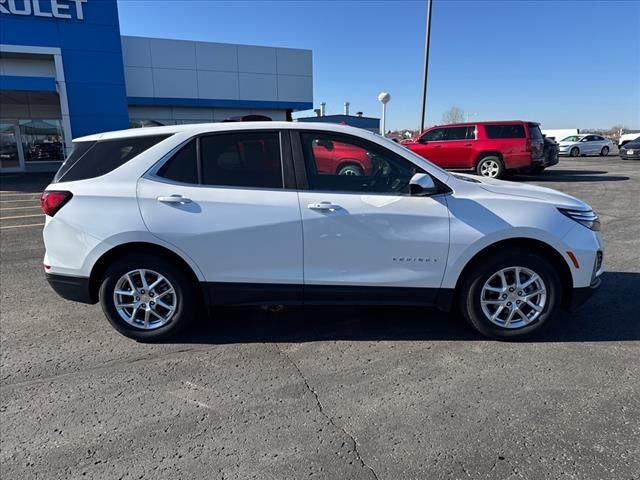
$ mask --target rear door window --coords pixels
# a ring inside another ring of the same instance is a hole
[[[502,125],[499,124],[485,125],[484,126],[488,138],[493,139],[527,138],[526,137],[524,125],[520,124],[506,124]]]
[[[461,127],[451,127],[446,129],[446,141],[464,140],[468,140],[475,139],[475,127],[471,126],[465,126]]]
[[[199,184],[198,175],[196,141],[192,140],[175,154],[171,159],[166,162],[158,172],[158,176],[174,181],[189,184]]]
[[[200,141],[200,154],[202,166],[202,183],[206,185],[257,188],[283,188],[282,166],[279,133],[271,131],[219,134],[202,137]]]
[[[73,152],[63,164],[54,178],[54,182],[83,180],[98,177],[109,173],[171,135],[154,135],[150,136],[131,137],[93,142],[78,142],[78,153],[75,146]]]

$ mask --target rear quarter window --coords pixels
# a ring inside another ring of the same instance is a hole
[[[493,139],[527,138],[526,137],[524,125],[520,124],[507,124],[503,125],[497,124],[490,125],[485,125],[484,127],[488,138]]]
[[[150,136],[144,136],[92,142],[79,142],[74,144],[74,148],[72,153],[63,164],[54,178],[54,183],[62,181],[67,182],[95,178],[109,173],[170,136],[171,135],[154,135]]]

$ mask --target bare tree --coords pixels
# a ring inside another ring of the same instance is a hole
[[[463,122],[465,119],[464,111],[460,108],[455,106],[443,113],[442,118],[443,123],[446,124]]]
[[[617,140],[623,135],[626,129],[627,129],[625,125],[619,124],[617,124],[610,128],[607,134],[610,138]]]

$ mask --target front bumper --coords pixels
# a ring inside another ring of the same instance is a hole
[[[566,306],[569,311],[573,311],[583,304],[597,292],[602,283],[601,277],[595,277],[591,285],[587,287],[573,288],[569,301]]]
[[[54,291],[63,298],[73,301],[89,304],[93,304],[97,303],[96,299],[92,298],[89,278],[63,275],[49,273],[45,273],[47,281]]]
[[[622,152],[621,151],[619,155],[621,159],[626,160],[640,160],[640,151],[637,153],[636,154],[634,150],[634,154],[630,155]]]

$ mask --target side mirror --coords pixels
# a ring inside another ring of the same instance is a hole
[[[438,188],[435,184],[431,176],[427,174],[417,173],[411,178],[410,182],[410,191],[411,195],[416,196],[425,196],[432,195],[438,192]]]

